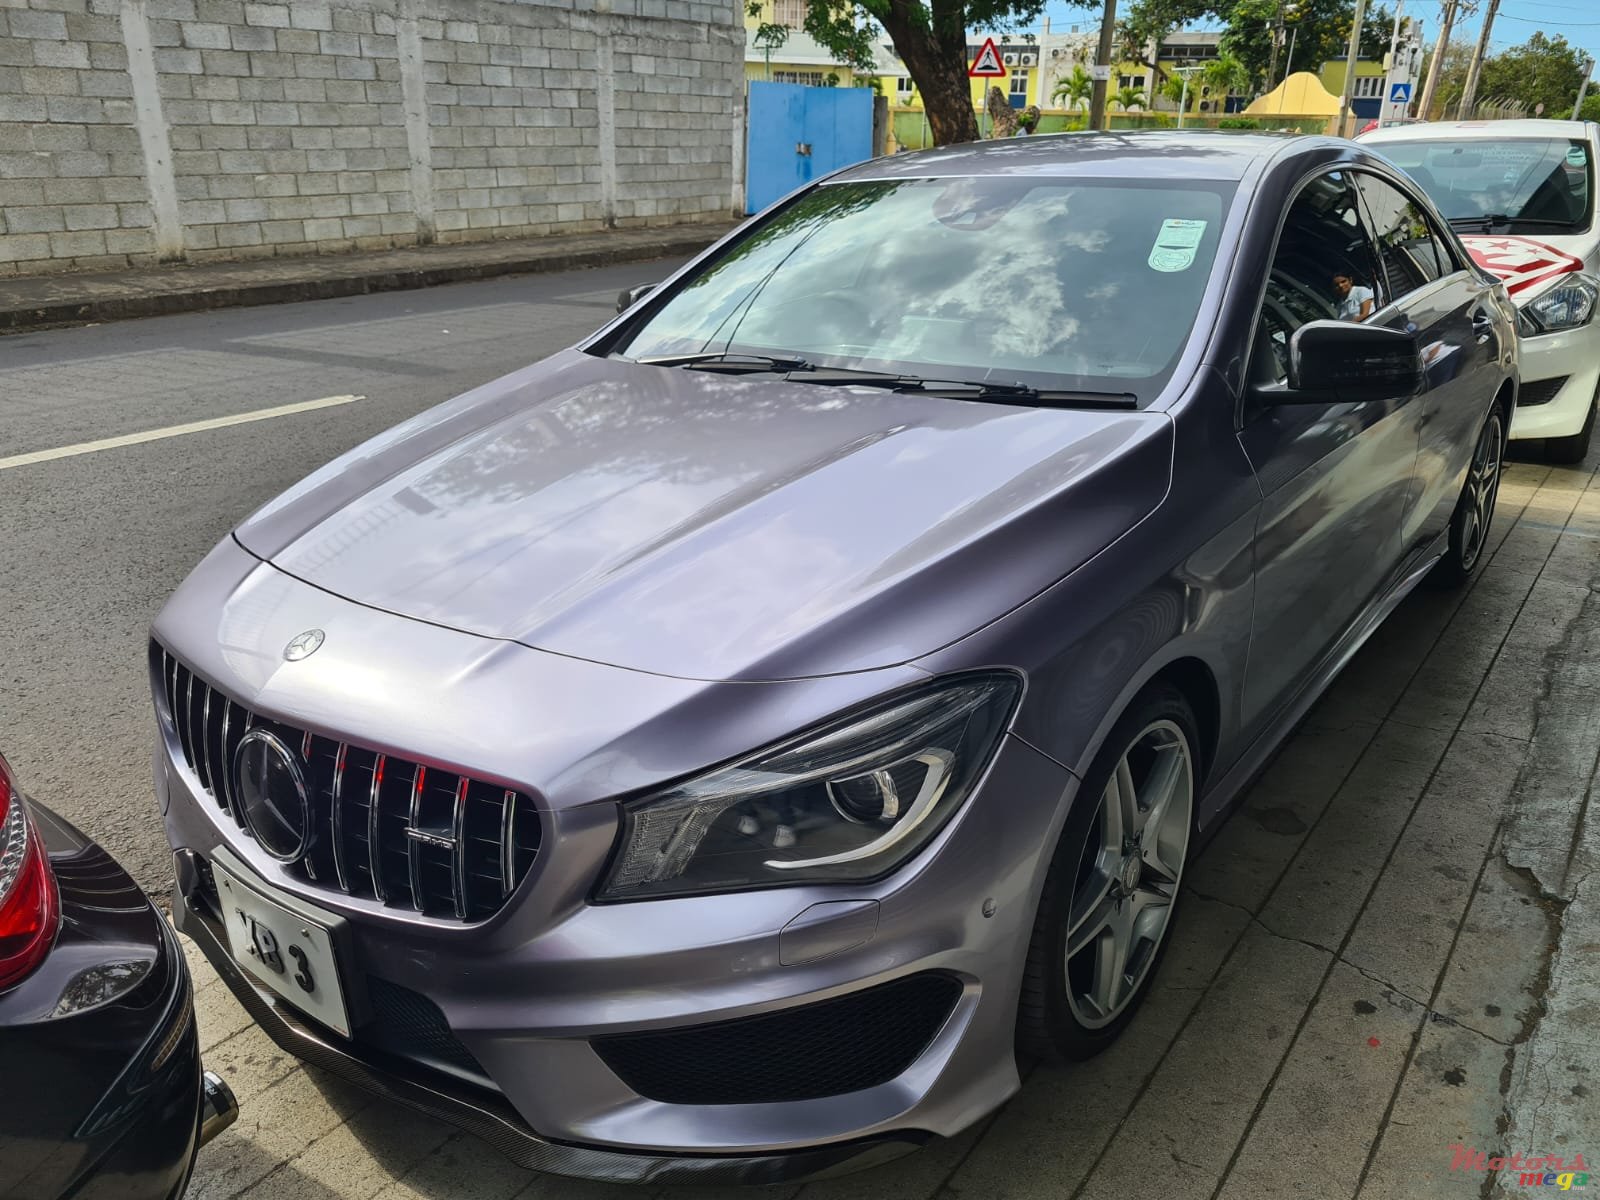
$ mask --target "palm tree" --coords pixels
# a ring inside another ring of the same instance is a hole
[[[1204,84],[1212,89],[1213,94],[1244,93],[1250,88],[1252,80],[1250,72],[1241,61],[1230,55],[1224,54],[1206,64],[1201,74]]]
[[[1126,111],[1133,108],[1144,108],[1146,104],[1146,98],[1144,90],[1138,87],[1121,87],[1110,102]]]
[[[1054,101],[1066,101],[1066,107],[1070,109],[1081,107],[1087,104],[1093,92],[1093,79],[1080,63],[1075,65],[1070,76],[1058,82],[1052,95]]]

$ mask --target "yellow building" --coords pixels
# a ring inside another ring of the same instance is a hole
[[[894,104],[898,78],[909,79],[903,64],[883,47],[878,54],[878,69],[862,73],[836,61],[831,52],[803,30],[807,0],[764,0],[760,11],[753,16],[746,8],[745,23],[746,38],[745,63],[747,81],[767,81],[819,86],[870,86],[875,78]],[[763,36],[763,26],[770,31]]]

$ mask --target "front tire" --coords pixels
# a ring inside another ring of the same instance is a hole
[[[1026,964],[1017,1033],[1018,1052],[1026,1057],[1076,1061],[1094,1056],[1112,1044],[1145,998],[1162,958],[1191,839],[1197,781],[1197,727],[1191,706],[1176,688],[1160,683],[1141,694],[1115,726],[1077,793],[1055,850],[1042,893]]]
[[[1483,426],[1464,485],[1449,527],[1447,551],[1432,572],[1432,581],[1447,588],[1465,584],[1482,560],[1496,504],[1506,441],[1505,415],[1497,403]]]

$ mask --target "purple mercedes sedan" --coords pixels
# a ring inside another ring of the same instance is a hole
[[[530,1168],[611,1179],[769,1181],[862,1167],[964,1129],[1018,1090],[1020,1060],[1094,1055],[1124,1029],[1156,974],[1190,851],[1382,618],[1425,576],[1460,583],[1482,557],[1518,378],[1514,309],[1412,182],[1371,150],[1329,138],[1153,133],[1038,137],[878,159],[821,179],[761,214],[656,288],[630,291],[617,318],[583,344],[446,403],[338,458],[245,520],[188,578],[154,624],[149,664],[160,729],[155,782],[177,864],[176,918],[278,1044],[334,1073],[472,1129]]]

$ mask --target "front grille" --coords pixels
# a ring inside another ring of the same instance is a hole
[[[612,1071],[639,1095],[659,1102],[696,1105],[787,1102],[839,1095],[887,1083],[903,1072],[928,1048],[950,1015],[961,993],[961,984],[951,976],[932,972],[913,975],[838,998],[783,1011],[709,1025],[593,1039],[593,1048]]]
[[[310,848],[289,870],[313,885],[435,916],[475,921],[496,913],[531,867],[540,845],[540,825],[530,797],[523,793],[307,731],[252,712],[200,678],[158,645],[152,645],[152,662],[162,682],[167,709],[185,761],[209,796],[249,835],[232,789],[232,757],[248,729],[266,729],[300,752],[310,796]]]
[[[367,976],[366,983],[371,1018],[355,1032],[358,1040],[377,1049],[429,1065],[449,1067],[472,1077],[476,1083],[492,1085],[474,1056],[454,1035],[439,1008],[428,998],[416,992],[375,976]]]
[[[1517,407],[1531,407],[1543,405],[1552,401],[1566,383],[1569,377],[1561,376],[1542,380],[1521,383],[1517,397]]]

